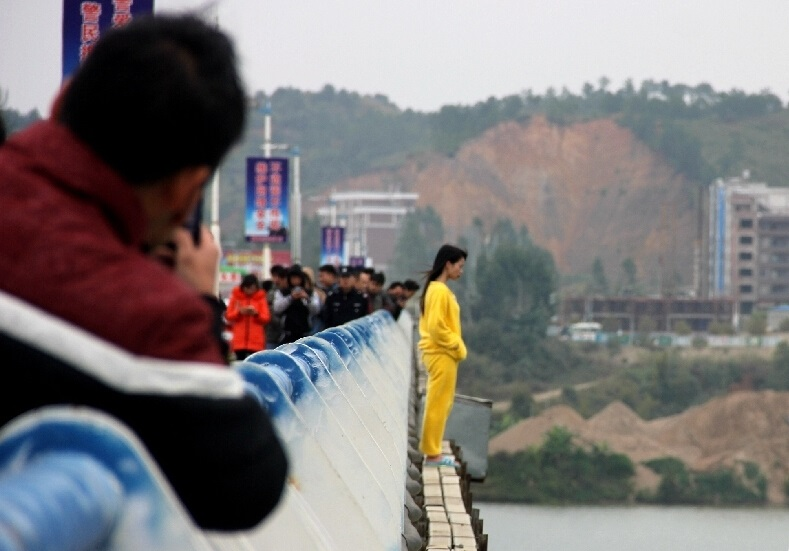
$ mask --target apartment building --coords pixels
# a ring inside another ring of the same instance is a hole
[[[719,179],[710,186],[708,196],[707,253],[701,270],[707,274],[701,290],[702,296],[729,297],[734,300],[735,324],[739,315],[747,316],[757,309],[767,309],[782,304],[789,304],[789,189],[768,186],[764,183],[750,182],[747,173],[740,178]]]

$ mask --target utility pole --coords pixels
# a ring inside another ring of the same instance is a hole
[[[264,158],[271,158],[273,150],[283,150],[288,151],[293,160],[293,183],[289,206],[290,214],[290,243],[292,263],[301,263],[301,228],[301,200],[300,177],[300,151],[298,147],[287,144],[278,144],[272,143],[272,110],[270,101],[266,103],[263,109],[264,119],[264,139],[262,147]],[[262,252],[264,277],[269,273],[272,265],[271,248],[269,243],[265,243]]]

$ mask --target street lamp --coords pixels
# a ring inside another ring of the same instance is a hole
[[[291,224],[290,235],[290,243],[292,263],[301,263],[301,201],[300,178],[300,150],[298,146],[292,146],[288,144],[277,144],[271,142],[272,116],[271,103],[267,101],[262,110],[264,117],[264,140],[261,147],[264,158],[271,158],[272,151],[277,150],[287,151],[293,159],[293,178],[292,195],[290,199],[290,220]],[[263,270],[264,276],[269,273],[271,266],[271,252],[269,243],[265,243],[263,251]]]

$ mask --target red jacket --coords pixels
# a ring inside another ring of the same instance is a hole
[[[213,335],[211,310],[197,292],[164,266],[148,257],[142,250],[146,221],[145,214],[134,190],[62,125],[46,120],[14,135],[0,148],[0,265],[0,289],[136,354],[164,359],[224,363],[219,344]]]
[[[265,349],[265,326],[270,320],[270,312],[268,307],[267,296],[265,292],[261,290],[256,291],[252,296],[248,295],[239,287],[235,287],[232,291],[228,306],[225,315],[227,321],[231,323],[233,336],[231,346],[233,350],[249,350],[258,351]],[[254,307],[257,313],[253,315],[241,313],[239,307],[250,306]]]

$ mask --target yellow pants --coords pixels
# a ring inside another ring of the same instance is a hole
[[[458,362],[448,355],[444,354],[425,354],[422,359],[428,373],[420,449],[425,455],[432,456],[441,454],[445,427],[447,421],[453,405],[457,376]]]

